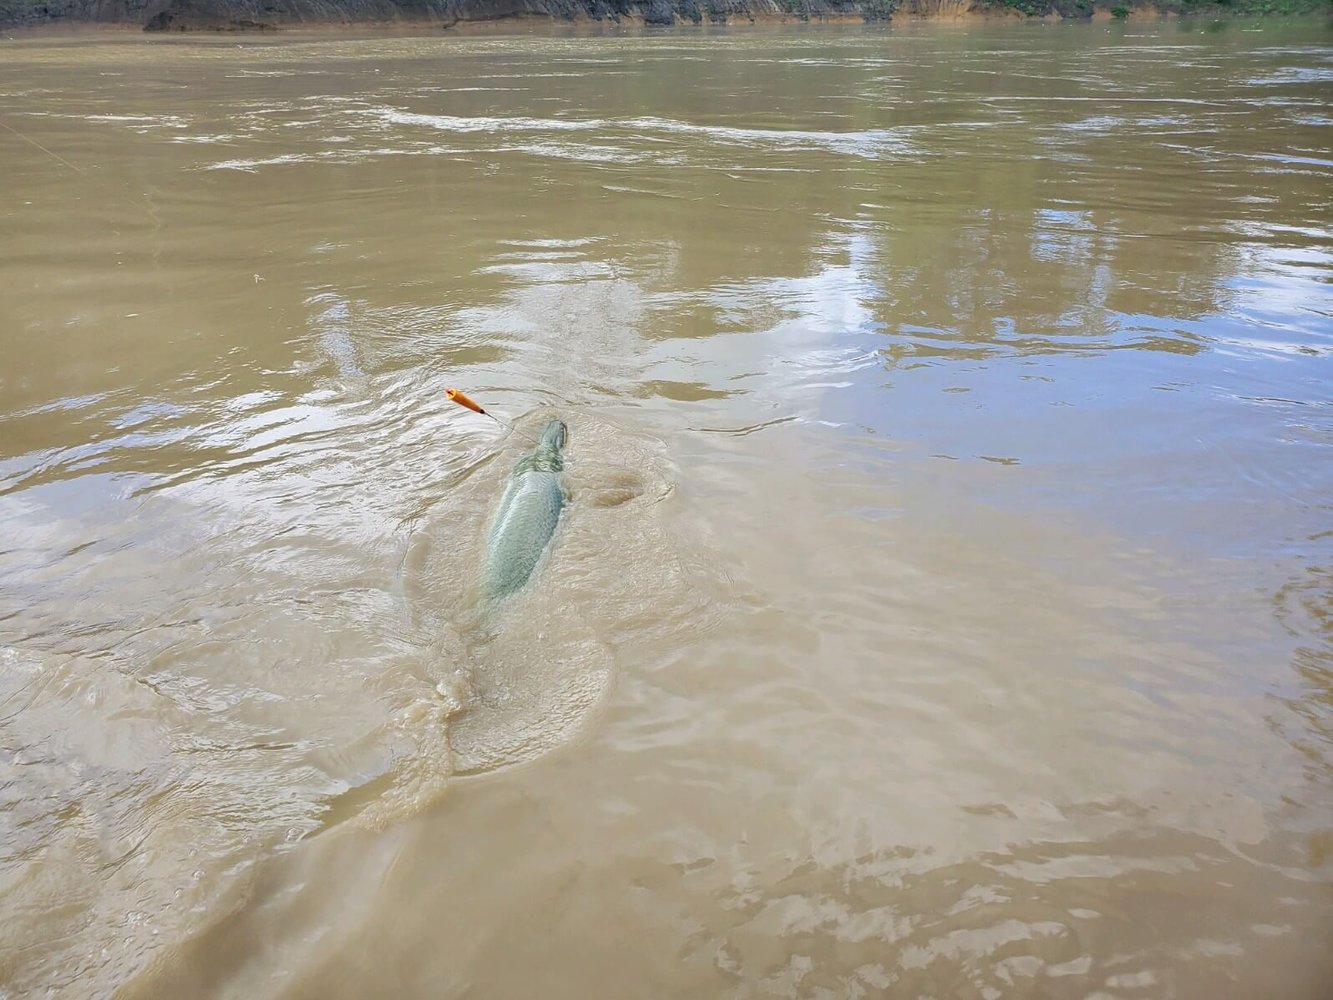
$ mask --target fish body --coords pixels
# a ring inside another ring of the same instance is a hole
[[[517,461],[493,519],[487,543],[484,589],[487,599],[498,600],[508,597],[527,583],[555,530],[566,499],[560,476],[564,468],[563,450],[567,437],[566,425],[557,419],[546,424],[537,447]]]

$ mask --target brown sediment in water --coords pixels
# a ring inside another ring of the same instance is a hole
[[[882,29],[511,30],[462,39],[434,30],[34,39],[0,45],[1,123],[5,199],[0,395],[0,994],[17,996],[486,997],[639,998],[781,995],[1315,997],[1333,977],[1333,672],[1326,368],[1329,205],[1324,53],[1303,24],[1217,34],[1165,23],[1137,29],[940,21]],[[570,422],[569,507],[539,578],[494,634],[477,626],[474,575],[492,506],[529,433],[552,415]],[[518,426],[510,436],[443,398],[457,384]]]

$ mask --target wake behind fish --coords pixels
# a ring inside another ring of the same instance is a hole
[[[499,604],[487,600],[482,567],[490,514],[512,465],[503,455],[480,472],[446,485],[435,508],[422,519],[404,568],[406,588],[422,630],[436,629],[456,644],[437,656],[440,689],[461,706],[448,720],[452,775],[476,775],[534,760],[581,738],[608,693],[625,651],[704,625],[710,614],[694,574],[706,572],[704,560],[685,557],[687,546],[666,524],[672,477],[662,445],[584,414],[563,412],[570,425],[569,459],[564,475],[569,502],[529,582]],[[515,422],[519,433],[531,437],[555,415],[543,409]],[[459,586],[459,567],[477,567],[472,579]]]

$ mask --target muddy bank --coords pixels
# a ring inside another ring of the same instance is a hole
[[[94,24],[140,26],[146,31],[247,30],[349,25],[449,28],[468,24],[528,19],[640,24],[720,23],[789,18],[872,18],[890,14],[891,0],[689,0],[39,0],[0,0],[0,25]]]
[[[0,26],[106,25],[139,28],[148,31],[257,31],[328,26],[369,26],[446,29],[521,20],[615,25],[738,24],[772,21],[883,21],[895,17],[956,19],[974,17],[1069,18],[1176,15],[1229,16],[1251,14],[1333,12],[1333,0],[1232,0],[1222,3],[1170,0],[1144,5],[1127,0],[0,0]]]

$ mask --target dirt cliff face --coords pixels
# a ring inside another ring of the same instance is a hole
[[[494,21],[522,17],[659,24],[741,21],[769,18],[817,19],[829,17],[874,19],[887,15],[897,0],[0,0],[0,25],[70,23],[139,24],[151,31],[198,30],[260,30],[287,27],[350,24],[437,24],[443,27],[465,22]]]
[[[145,22],[145,31],[183,30],[257,30],[304,25],[407,22],[446,23],[452,19],[450,7],[459,5],[458,0],[162,0],[161,8]],[[526,0],[501,0],[520,5]]]
[[[421,22],[438,23],[445,27],[464,22],[493,21],[523,17],[656,24],[722,22],[768,16],[817,17],[858,15],[862,4],[856,0],[162,0],[165,6],[146,23],[147,30],[261,26],[278,27],[308,24]]]
[[[981,0],[901,0],[896,6],[896,12],[910,16],[947,18],[963,16],[981,10]]]
[[[170,0],[0,0],[0,25],[29,25],[64,22],[78,23],[143,24],[159,11],[167,6]]]

